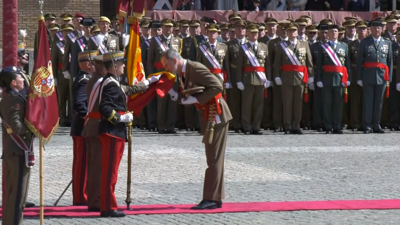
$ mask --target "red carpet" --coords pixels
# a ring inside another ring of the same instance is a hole
[[[129,215],[146,214],[172,214],[195,213],[227,213],[250,212],[281,211],[319,210],[375,210],[396,209],[400,209],[400,199],[387,199],[383,200],[342,200],[320,201],[308,201],[286,202],[256,202],[234,203],[224,203],[222,209],[208,210],[189,210],[194,204],[178,205],[132,205],[130,211],[126,211],[126,206],[120,206],[119,209],[125,212]],[[45,217],[99,217],[99,212],[87,212],[87,207],[81,206],[70,206],[66,207],[45,207]],[[27,217],[39,217],[39,207],[25,209],[24,216]],[[0,216],[2,212],[0,208]]]

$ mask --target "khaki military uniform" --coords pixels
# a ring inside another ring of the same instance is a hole
[[[252,72],[246,72],[246,68],[253,67],[250,61],[241,45],[239,52],[237,63],[237,82],[242,82],[244,86],[244,89],[241,94],[242,98],[241,120],[244,132],[259,132],[263,113],[264,91],[264,81],[261,79],[256,71]],[[260,66],[265,68],[265,77],[270,80],[271,73],[271,69],[268,48],[264,43],[257,43],[256,51],[254,51],[252,46],[250,42],[243,44],[256,56]]]
[[[276,53],[274,57],[274,70],[273,68],[274,80],[278,77],[281,79],[282,83],[281,91],[282,89],[283,115],[283,120],[285,131],[300,131],[300,123],[302,116],[302,109],[304,89],[304,84],[303,77],[298,72],[281,70],[286,65],[293,65],[289,58],[280,44],[276,49]],[[308,42],[306,41],[297,41],[297,43],[294,47],[289,41],[285,41],[288,47],[294,54],[297,58],[302,66],[306,66],[308,71],[308,77],[314,77],[312,58]]]
[[[12,224],[14,225],[23,224],[23,212],[27,199],[30,174],[30,168],[26,167],[25,156],[25,150],[20,148],[11,137],[11,135],[15,135],[28,146],[30,146],[33,137],[33,133],[27,128],[24,121],[25,115],[25,108],[26,102],[25,97],[16,91],[7,91],[0,103],[0,108],[1,118],[3,122],[2,128],[4,145],[2,158],[3,168],[3,185],[6,185],[3,188],[5,198],[2,202],[3,206],[2,219],[2,224]]]
[[[182,39],[175,37],[172,34],[170,40],[167,40],[164,35],[159,35],[161,36],[153,37],[151,40],[148,52],[148,56],[147,61],[149,74],[159,72],[164,70],[164,69],[161,63],[161,56],[164,51],[163,50],[156,40],[156,38],[160,38],[163,45],[168,48],[172,48],[181,53],[182,47]],[[171,100],[171,96],[167,95],[161,98],[157,95],[157,124],[159,132],[169,131],[173,131],[175,127],[176,115],[176,102]],[[174,91],[178,91],[178,85],[179,87],[178,79],[178,75],[174,87]]]
[[[57,82],[56,88],[57,92],[59,112],[60,118],[60,123],[65,125],[69,124],[72,119],[72,103],[71,99],[72,95],[70,93],[69,83],[69,79],[65,79],[62,70],[63,63],[64,57],[64,51],[65,41],[59,41],[55,42],[51,52],[51,57],[53,73],[55,78]],[[60,47],[56,44],[60,43]],[[65,57],[69,57],[68,55]],[[68,106],[68,111],[67,109]]]
[[[109,52],[122,51],[124,50],[123,44],[121,40],[122,39],[117,36],[113,35],[109,33],[106,34],[102,44]],[[94,39],[98,36],[97,35],[95,36],[91,36],[89,40],[89,50],[100,50],[101,47],[103,47],[99,45],[100,43],[94,43],[96,42],[92,39]],[[103,52],[99,51],[99,54],[103,54],[101,53]]]
[[[221,113],[219,116],[221,122],[214,126],[214,136],[211,144],[205,142],[205,150],[208,168],[206,169],[204,182],[203,199],[211,201],[221,201],[224,197],[224,162],[225,152],[229,122],[232,118],[228,106],[222,97],[215,99],[216,96],[222,93],[223,89],[223,80],[213,74],[203,65],[197,62],[193,62],[188,60],[186,65],[186,69],[183,75],[185,79],[182,89],[189,89],[198,86],[202,86],[205,88],[204,92],[194,95],[201,106],[198,106],[199,116],[202,129],[203,131],[209,122],[205,117],[204,105],[211,104],[216,105],[216,100],[221,108]],[[180,95],[179,101],[182,97]]]

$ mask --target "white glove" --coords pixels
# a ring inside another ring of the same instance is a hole
[[[128,34],[122,34],[122,38],[123,46],[126,47],[129,43],[130,35]]]
[[[347,81],[347,86],[350,86],[351,82],[349,81]]]
[[[197,99],[194,97],[190,95],[186,98],[181,100],[181,103],[184,105],[189,105],[193,104],[198,103]]]
[[[67,71],[63,71],[65,72],[62,72],[64,76],[65,79],[70,79],[70,73]]]
[[[317,87],[322,88],[323,88],[323,83],[320,81],[317,82]]]
[[[358,80],[357,83],[359,86],[363,87],[363,83],[362,80]]]
[[[309,85],[308,83],[308,88],[311,90],[315,90],[315,88],[314,83],[310,83]]]
[[[154,76],[150,77],[146,80],[148,80],[150,84],[157,82],[158,82],[161,76],[161,74],[157,76]]]
[[[178,93],[171,88],[168,93],[170,94],[172,100],[175,101],[178,99]]]
[[[242,82],[237,82],[237,88],[240,90],[244,90],[244,86]]]
[[[231,89],[232,87],[230,82],[226,82],[225,85],[226,90],[227,89]]]
[[[275,79],[275,83],[280,86],[281,84],[282,86],[282,82],[280,78],[280,77],[276,77]]]
[[[121,115],[120,118],[119,122],[127,123],[133,121],[133,117],[132,113],[126,113],[128,114]]]
[[[271,83],[270,81],[266,80],[265,79],[264,86],[265,90],[266,88],[270,87]]]
[[[396,86],[396,90],[399,91],[400,91],[400,83],[397,83]]]
[[[314,83],[314,78],[313,77],[309,77],[307,83],[310,84]]]

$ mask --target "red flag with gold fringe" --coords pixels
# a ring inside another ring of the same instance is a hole
[[[31,82],[28,94],[26,111],[25,116],[25,122],[29,128],[37,137],[42,138],[45,144],[48,142],[58,126],[59,121],[59,117],[57,97],[55,90],[55,82],[52,70],[52,66],[47,35],[47,29],[42,15],[39,19],[38,32],[38,44],[37,57],[34,65]]]

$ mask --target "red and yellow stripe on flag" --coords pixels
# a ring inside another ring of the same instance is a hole
[[[168,92],[171,88],[173,88],[175,81],[175,75],[172,74],[168,72],[162,71],[164,72],[153,73],[155,74],[151,74],[147,77],[157,76],[161,74],[159,81],[150,85],[146,92],[138,94],[134,98],[129,101],[128,106],[129,111],[133,111],[134,116],[137,117],[139,116],[142,110],[152,99],[158,95],[162,97],[166,96]]]
[[[127,74],[128,84],[131,85],[136,84],[141,81],[145,80],[145,74],[142,62],[141,53],[140,43],[139,28],[139,22],[137,18],[136,17],[134,22],[131,26],[130,35],[129,47],[128,51],[127,64]]]

